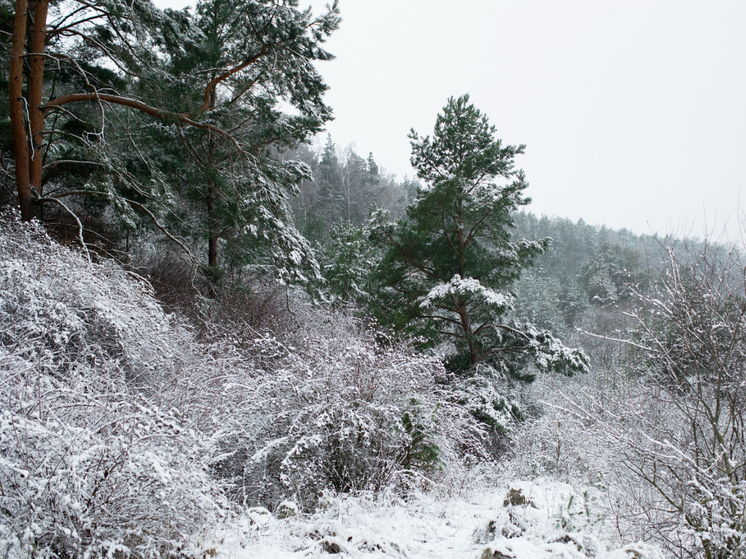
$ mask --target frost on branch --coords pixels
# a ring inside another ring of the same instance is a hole
[[[546,330],[539,330],[527,322],[523,327],[530,350],[534,357],[534,362],[541,371],[547,372],[551,371],[571,376],[577,373],[588,373],[590,369],[590,360],[582,349],[567,346],[559,339]]]
[[[225,428],[231,435],[225,438],[226,457],[214,467],[234,483],[234,498],[242,502],[273,507],[287,498],[311,510],[324,492],[344,493],[378,490],[437,474],[440,463],[455,458],[454,448],[472,448],[477,452],[481,445],[479,428],[464,409],[438,388],[435,379],[444,373],[438,358],[418,354],[409,344],[388,342],[381,345],[352,318],[335,315],[333,322],[308,323],[290,343],[268,338],[254,340],[258,358],[249,378],[235,377],[235,383],[246,387],[246,391],[226,391],[232,413]]]
[[[111,264],[93,265],[81,256],[48,240],[37,223],[20,224],[17,216],[5,214],[0,227],[0,483],[3,501],[0,510],[0,535],[12,556],[99,556],[117,553],[138,557],[176,554],[207,524],[214,521],[223,504],[216,483],[208,476],[203,463],[210,455],[209,439],[194,427],[200,415],[193,403],[175,372],[189,353],[183,349],[184,332],[172,323],[150,296],[147,284]]]
[[[501,433],[508,433],[515,421],[523,418],[518,402],[508,395],[506,390],[500,390],[494,381],[484,376],[475,376],[454,387],[454,392],[459,404],[463,406],[478,420]]]
[[[741,254],[735,249],[729,252],[706,244],[701,254],[679,255],[671,248],[667,268],[648,293],[636,293],[637,305],[629,314],[638,324],[627,344],[633,356],[630,365],[635,380],[617,401],[611,399],[603,406],[574,402],[580,416],[603,429],[605,436],[619,445],[622,462],[646,489],[631,507],[634,514],[644,520],[644,529],[658,538],[677,556],[721,558],[741,558],[746,556],[746,385],[746,284]],[[618,411],[611,414],[612,404]]]

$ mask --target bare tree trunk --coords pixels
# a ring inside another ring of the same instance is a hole
[[[216,224],[214,197],[213,187],[211,184],[207,199],[208,219],[209,232],[208,245],[208,265],[212,268],[217,267],[218,243],[217,222]]]
[[[28,8],[28,0],[16,0],[16,6],[9,72],[9,107],[16,171],[16,182],[22,218],[29,221],[33,216],[31,209],[32,200],[30,187],[28,141],[26,132],[23,102],[23,59],[25,48]]]
[[[33,19],[30,34],[29,61],[30,69],[27,83],[29,120],[31,133],[29,182],[31,188],[35,188],[39,196],[42,197],[43,138],[44,114],[42,110],[43,78],[45,65],[44,52],[46,40],[46,24],[49,0],[36,0],[33,4]]]
[[[16,0],[14,25],[9,72],[9,105],[16,171],[16,183],[22,218],[29,221],[34,215],[32,189],[41,197],[41,181],[43,161],[43,136],[44,114],[42,109],[43,79],[45,61],[43,56],[46,39],[46,24],[49,0],[39,0],[32,2],[30,7],[28,0]],[[28,58],[29,71],[27,83],[27,96],[25,101],[23,95],[24,57]],[[30,36],[27,52],[26,47],[27,31]],[[28,117],[27,128],[25,111]]]

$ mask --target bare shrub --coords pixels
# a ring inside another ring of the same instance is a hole
[[[54,204],[48,204],[44,209],[44,222],[46,231],[56,241],[66,246],[79,247],[81,234],[90,253],[99,257],[121,259],[125,254],[128,244],[128,232],[120,226],[116,217],[102,205],[96,210],[89,208],[85,211],[73,205],[69,206],[76,212],[74,217],[59,206]],[[87,204],[96,204],[98,200],[88,200]]]
[[[299,326],[290,307],[288,287],[278,284],[270,278],[260,279],[247,277],[230,284],[225,284],[215,289],[214,298],[201,298],[197,301],[195,317],[200,327],[202,336],[207,340],[216,340],[222,338],[227,338],[239,341],[253,338],[259,333],[264,334],[271,333],[277,336],[282,336]]]
[[[635,335],[625,345],[634,349],[636,359],[629,361],[628,391],[624,398],[598,405],[592,397],[575,401],[572,412],[596,426],[620,449],[623,464],[641,483],[634,492],[635,500],[624,513],[649,532],[654,533],[677,557],[738,558],[746,555],[746,377],[746,269],[737,250],[726,253],[718,247],[706,246],[699,256],[682,258],[671,248],[668,268],[650,294],[637,293],[640,305],[628,313],[638,323]]]
[[[336,314],[319,321],[320,312],[316,310],[317,319],[303,323],[304,327],[284,342],[269,336],[254,338],[255,370],[235,382],[236,390],[231,393],[233,412],[228,430],[233,434],[227,445],[232,453],[218,466],[235,481],[236,498],[247,503],[272,506],[289,497],[307,508],[313,508],[323,491],[348,492],[376,490],[408,480],[423,479],[436,472],[441,460],[447,461],[460,441],[473,446],[479,446],[479,430],[463,408],[438,391],[434,379],[445,372],[437,359],[418,354],[406,342],[382,344],[352,317]]]
[[[208,475],[205,466],[213,451],[207,432],[194,429],[209,404],[196,411],[183,403],[196,401],[195,392],[208,399],[210,390],[171,382],[181,363],[189,361],[189,334],[164,313],[151,296],[148,283],[112,264],[92,264],[81,256],[52,242],[37,224],[21,224],[15,215],[4,215],[0,240],[0,481],[3,497],[0,512],[0,536],[12,555],[55,556],[85,556],[90,555],[175,556],[183,554],[188,541],[214,520],[223,504],[218,485]]]
[[[185,315],[189,315],[194,306],[194,298],[198,291],[199,283],[194,283],[200,279],[193,263],[183,255],[168,249],[156,251],[143,246],[129,252],[127,266],[149,281],[154,290],[154,294],[164,307],[174,312],[179,312]]]
[[[258,273],[249,269],[209,270],[197,266],[183,254],[169,250],[157,251],[148,246],[141,246],[129,254],[128,267],[147,279],[152,286],[156,297],[167,309],[186,317],[195,325],[204,341],[213,341],[226,338],[240,340],[254,337],[256,332],[281,334],[298,326],[290,308],[289,287],[279,284],[272,275]]]

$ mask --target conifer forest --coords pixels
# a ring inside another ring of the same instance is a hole
[[[532,213],[530,179],[520,167],[526,146],[503,143],[494,122],[465,95],[446,98],[430,129],[410,132],[412,177],[396,178],[373,156],[336,144],[324,128],[333,116],[320,63],[334,58],[324,43],[343,23],[336,2],[317,14],[297,0],[199,0],[193,10],[159,9],[148,0],[0,0],[3,94],[0,113],[0,558],[80,559],[363,557],[514,559],[746,558],[746,265],[741,248],[707,240],[646,235]]]

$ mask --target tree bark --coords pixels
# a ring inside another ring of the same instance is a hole
[[[26,132],[23,102],[23,60],[25,48],[28,8],[28,0],[16,0],[14,24],[9,71],[9,107],[16,173],[16,183],[22,219],[28,221],[33,217],[31,206],[32,200],[30,187],[28,141]]]
[[[208,225],[210,228],[208,240],[208,265],[212,268],[217,267],[218,261],[217,257],[218,253],[218,240],[219,236],[217,232],[217,227],[215,213],[215,206],[214,201],[213,186],[210,185],[207,199],[208,221]]]
[[[462,303],[457,305],[457,312],[459,316],[464,335],[468,345],[472,365],[478,363],[480,358],[474,339],[473,333],[471,328],[470,319],[467,309],[466,303]]]
[[[208,265],[212,268],[217,268],[218,262],[218,241],[219,235],[215,204],[215,197],[217,192],[217,188],[211,177],[209,180],[207,203],[208,215],[208,223],[210,228],[210,232],[208,242]],[[209,136],[208,161],[211,170],[215,168],[215,149],[216,151],[215,139],[211,133]],[[208,100],[210,109],[214,109],[216,96],[214,88],[210,91]]]
[[[29,117],[29,123],[31,134],[30,142],[29,173],[29,179],[30,187],[35,189],[41,198],[42,194],[43,138],[44,114],[42,109],[43,81],[45,64],[44,53],[46,41],[46,24],[49,0],[37,0],[33,3],[33,17],[30,32],[30,43],[28,52],[30,69],[27,84],[27,93]]]

